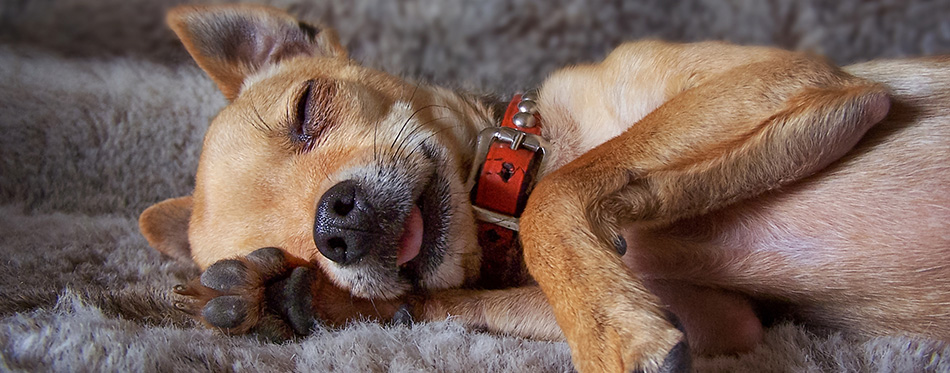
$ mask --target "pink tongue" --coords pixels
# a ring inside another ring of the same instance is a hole
[[[400,266],[412,260],[419,254],[422,242],[423,230],[423,221],[421,211],[418,206],[414,206],[406,220],[404,231],[399,242],[399,251],[397,255],[397,266]]]

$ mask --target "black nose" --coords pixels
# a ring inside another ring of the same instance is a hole
[[[319,251],[327,258],[342,265],[349,265],[364,257],[373,245],[379,239],[380,229],[376,211],[366,197],[365,192],[358,182],[351,180],[346,180],[332,187],[322,196],[317,206],[313,235],[314,241]]]

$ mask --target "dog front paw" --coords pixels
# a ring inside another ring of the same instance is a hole
[[[188,301],[177,304],[178,308],[190,313],[208,326],[217,328],[229,334],[240,334],[253,333],[266,339],[285,340],[297,335],[308,335],[315,322],[314,301],[312,287],[318,282],[314,272],[319,270],[292,262],[282,250],[275,248],[262,248],[240,258],[220,260],[208,267],[200,276],[187,285],[176,287],[175,292],[188,297]]]
[[[660,372],[664,373],[683,372],[690,372],[692,364],[691,352],[685,339],[675,333],[663,333],[659,335],[647,332],[641,332],[634,335],[624,328],[615,328],[602,325],[595,327],[588,336],[598,340],[603,348],[589,348],[595,344],[586,347],[572,348],[572,358],[579,372],[640,372],[647,373]]]
[[[373,300],[356,297],[332,282],[323,271],[307,262],[289,255],[277,248],[262,248],[242,257],[215,262],[187,285],[176,286],[175,292],[186,297],[185,301],[177,303],[176,307],[190,314],[209,327],[217,328],[228,334],[255,334],[264,339],[275,341],[280,341],[309,334],[313,326],[318,323],[330,327],[339,327],[355,320],[393,321],[399,323],[411,322],[414,308],[411,296],[388,300]]]
[[[642,300],[625,293],[620,293],[607,299],[594,297],[577,308],[573,308],[571,322],[561,324],[571,347],[572,359],[578,372],[690,372],[692,363],[691,352],[684,332],[673,314],[649,307],[643,307]],[[602,307],[592,307],[597,303]]]

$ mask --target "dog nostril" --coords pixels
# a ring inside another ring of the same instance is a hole
[[[340,216],[345,216],[354,209],[355,204],[352,197],[348,196],[349,197],[344,197],[334,203],[333,207],[333,211]]]
[[[345,250],[347,249],[347,245],[344,238],[338,237],[333,237],[328,240],[327,243],[331,249],[336,250]]]

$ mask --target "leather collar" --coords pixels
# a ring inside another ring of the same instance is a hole
[[[528,196],[536,183],[545,163],[546,150],[550,147],[540,135],[542,120],[537,108],[537,91],[530,91],[524,94],[516,94],[509,104],[499,126],[485,129],[479,135],[471,176],[473,185],[470,196],[478,223],[478,239],[483,252],[479,286],[486,288],[500,288],[526,283],[530,278],[523,264],[521,247],[518,241],[518,221],[524,209]]]

